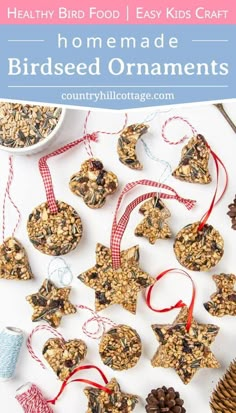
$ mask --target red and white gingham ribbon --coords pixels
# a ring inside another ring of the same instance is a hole
[[[50,211],[52,214],[56,214],[58,211],[58,207],[56,201],[50,170],[47,164],[47,160],[53,157],[61,154],[78,145],[86,140],[97,142],[98,137],[97,133],[94,133],[90,135],[86,135],[81,138],[69,143],[47,155],[40,158],[39,163],[39,168],[44,184],[46,195],[47,200]]]
[[[135,187],[139,185],[149,186],[158,188],[170,191],[173,194],[158,192],[159,197],[165,199],[175,199],[179,202],[184,204],[188,210],[193,208],[196,202],[196,201],[189,199],[182,198],[174,189],[164,184],[149,180],[145,179],[128,183],[124,188],[118,200],[113,221],[112,229],[110,246],[112,255],[112,264],[114,269],[118,269],[121,265],[120,248],[122,238],[125,230],[129,221],[130,215],[133,209],[139,204],[145,200],[151,198],[157,194],[156,192],[147,193],[140,196],[133,200],[127,207],[124,213],[117,223],[117,217],[120,206],[123,199],[124,195]]]
[[[32,358],[40,364],[43,369],[46,369],[45,365],[43,363],[37,356],[34,351],[32,347],[32,340],[33,336],[36,332],[45,330],[48,331],[56,337],[61,339],[64,341],[65,341],[63,336],[56,330],[49,326],[45,325],[40,325],[35,328],[32,331],[29,336],[27,340],[27,348]]]

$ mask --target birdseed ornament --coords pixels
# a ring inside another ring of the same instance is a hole
[[[30,295],[25,298],[33,308],[32,322],[45,321],[52,327],[57,328],[60,324],[63,316],[76,313],[76,308],[69,300],[69,296],[71,291],[70,287],[59,288],[54,285],[49,279],[45,279],[43,283],[38,292]]]
[[[229,210],[227,213],[228,216],[230,217],[232,224],[231,228],[235,230],[236,230],[236,195],[232,203],[228,206]]]
[[[160,193],[159,198],[176,199],[190,209],[194,206],[195,201],[182,198],[171,188],[165,185],[149,180],[141,180],[127,184],[119,197],[115,213],[112,227],[110,248],[101,244],[97,244],[96,251],[96,265],[78,276],[81,281],[91,288],[95,290],[95,307],[96,311],[100,311],[114,304],[118,304],[135,315],[136,311],[138,293],[142,290],[146,288],[154,282],[153,278],[141,269],[139,265],[139,247],[135,246],[123,251],[120,250],[121,242],[123,235],[129,221],[130,215],[133,209],[140,203],[156,195],[156,192],[148,193],[140,196],[129,204],[119,221],[117,223],[117,215],[123,198],[125,194],[138,185],[157,187],[162,189],[169,190],[172,194]]]
[[[213,392],[211,397],[210,406],[213,413],[236,413],[236,360],[233,360],[222,379],[219,382],[216,388]]]
[[[114,370],[126,370],[131,368],[135,366],[139,360],[141,356],[142,352],[142,345],[140,337],[136,331],[132,328],[126,325],[117,325],[106,332],[102,337],[99,346],[99,353],[102,360],[104,364],[108,366]]]
[[[163,202],[163,201],[158,198],[158,196],[154,196],[152,199],[147,201],[140,207],[139,212],[143,214],[145,218],[142,221],[135,229],[135,235],[141,237],[147,238],[150,244],[154,244],[159,239],[166,239],[171,237],[171,232],[166,220],[171,216],[170,212]]]
[[[208,149],[214,161],[216,169],[216,188],[210,205],[208,210],[201,219],[201,220],[188,225],[181,229],[176,236],[174,244],[174,250],[176,257],[180,264],[192,271],[206,271],[217,265],[224,253],[224,241],[221,235],[213,226],[208,224],[207,222],[214,208],[222,199],[226,191],[228,184],[228,174],[225,165],[212,149],[210,147],[208,143],[204,139],[204,144]],[[169,119],[164,123],[162,130],[162,136],[165,141],[170,144],[178,144],[188,138],[185,136],[177,142],[173,142],[167,139],[165,133],[166,126],[173,120],[179,120],[185,122],[191,129],[193,135],[196,135],[196,130],[186,119],[177,116]],[[225,173],[225,184],[221,194],[216,201],[219,184],[220,166]],[[202,151],[204,158],[209,158],[206,152]],[[199,139],[203,142],[201,135],[197,135],[197,139]],[[202,172],[203,176],[206,172]]]
[[[101,208],[105,204],[107,196],[111,195],[118,189],[118,178],[114,173],[105,169],[103,163],[100,159],[94,157],[92,150],[91,144],[89,139],[85,139],[84,144],[89,158],[82,163],[80,171],[72,175],[69,184],[71,191],[76,195],[82,198],[85,203],[89,208],[96,209]],[[100,134],[105,135],[116,135],[120,133],[127,124],[127,116],[125,113],[125,123],[121,130],[116,132],[98,131],[95,132],[96,135]],[[83,135],[87,135],[87,126],[91,111],[89,111],[85,119]]]
[[[189,274],[182,270],[176,269],[171,269],[162,272],[156,279],[157,281],[170,272],[176,272],[187,277],[191,280],[193,288],[192,299],[189,308],[180,300],[173,306],[160,310],[153,307],[151,303],[151,296],[153,285],[148,289],[147,298],[147,304],[149,308],[156,312],[167,312],[177,308],[181,309],[178,315],[172,324],[162,325],[164,324],[153,324],[152,328],[160,345],[152,359],[151,363],[153,367],[174,368],[184,384],[188,384],[196,373],[201,368],[216,368],[220,367],[219,363],[210,349],[210,347],[219,331],[219,327],[212,324],[202,324],[197,322],[193,317],[193,311],[196,293],[194,284]]]
[[[97,412],[102,413],[129,413],[134,410],[135,407],[138,402],[138,397],[133,395],[122,392],[118,383],[114,378],[108,382],[108,380],[104,374],[101,369],[93,365],[87,365],[76,368],[69,377],[64,381],[58,394],[54,399],[47,401],[51,404],[55,404],[63,392],[66,387],[71,383],[76,382],[80,382],[88,384],[93,387],[87,387],[83,390],[88,399],[88,409],[85,411],[88,413],[93,413]],[[101,376],[103,380],[105,385],[101,385],[96,382],[85,379],[77,379],[69,380],[79,371],[85,370],[88,369],[94,369],[98,371]]]
[[[36,355],[32,347],[32,339],[36,332],[41,331],[49,331],[54,337],[47,340],[43,346],[42,350],[42,354],[44,358],[60,380],[63,381],[67,379],[67,378],[75,368],[79,366],[84,359],[87,353],[87,347],[84,341],[77,339],[69,340],[65,340],[63,336],[58,332],[54,329],[49,326],[45,325],[41,325],[36,327],[31,333],[28,338],[27,343],[27,348],[33,359],[37,361],[41,366],[44,370],[46,368],[40,359]]]
[[[213,316],[221,317],[227,315],[236,316],[236,291],[234,288],[236,281],[236,276],[233,274],[225,274],[221,273],[220,275],[213,275],[213,279],[215,282],[217,287],[217,291],[210,296],[211,300],[204,304],[205,309]]]
[[[118,140],[117,149],[118,154],[120,162],[132,169],[139,170],[143,169],[143,165],[140,162],[137,157],[136,150],[136,145],[140,137],[148,131],[149,125],[142,123],[133,124],[128,126],[123,129],[120,136]]]
[[[164,386],[160,388],[154,389],[151,391],[146,399],[147,404],[145,407],[147,413],[186,413],[186,409],[183,407],[184,401],[180,397],[179,392],[176,392],[173,387],[168,388]]]
[[[3,200],[2,215],[2,238],[3,242],[0,246],[0,278],[11,280],[28,280],[34,277],[28,260],[27,254],[23,246],[15,237],[15,233],[17,229],[20,222],[21,216],[20,212],[14,201],[12,199],[10,192],[11,185],[14,177],[13,162],[12,156],[9,156],[9,173],[5,192]],[[18,218],[17,222],[11,236],[7,238],[5,237],[6,217],[6,205],[7,197],[11,204],[17,212]]]

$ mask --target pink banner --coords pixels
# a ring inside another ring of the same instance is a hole
[[[56,0],[50,2],[47,0],[34,1],[24,0],[9,0],[1,3],[0,24],[114,24],[210,24],[236,24],[236,0],[183,0],[179,1],[173,0],[136,0],[123,2],[119,0],[90,0],[84,1],[68,0],[64,2]]]

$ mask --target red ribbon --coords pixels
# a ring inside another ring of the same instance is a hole
[[[229,181],[227,169],[222,161],[216,154],[216,153],[211,150],[210,146],[209,146],[216,168],[216,177],[217,175],[216,187],[210,206],[208,210],[203,216],[201,219],[198,229],[200,231],[202,230],[211,214],[215,206],[220,202],[224,195],[228,186],[228,179]],[[217,201],[216,202],[217,191],[218,193],[219,177],[219,164],[221,165],[224,171],[225,175],[225,185],[221,194]]]
[[[167,274],[171,272],[176,272],[183,275],[187,277],[191,280],[192,286],[193,287],[191,303],[190,302],[189,308],[188,317],[186,325],[186,329],[188,332],[191,326],[193,313],[194,305],[195,301],[196,291],[195,285],[190,275],[184,270],[175,268],[171,268],[171,269],[166,270],[161,273],[156,277],[156,281],[153,285],[149,287],[147,291],[146,302],[148,306],[152,311],[162,313],[171,311],[171,310],[183,307],[187,305],[181,300],[180,300],[174,305],[167,308],[161,309],[157,309],[152,306],[151,301],[151,295],[153,291],[153,289],[157,281],[158,281]]]
[[[96,142],[98,137],[96,133],[94,133],[90,135],[86,135],[79,139],[67,144],[66,145],[39,159],[39,168],[44,184],[46,195],[47,200],[50,211],[52,214],[56,214],[58,211],[58,209],[54,192],[52,180],[50,170],[47,164],[47,160],[52,157],[59,155],[87,140],[91,140]]]
[[[76,379],[69,381],[71,377],[72,377],[79,371],[90,369],[96,369],[100,374],[105,384],[108,384],[108,381],[105,375],[102,371],[101,369],[96,366],[92,365],[87,365],[79,367],[78,367],[73,370],[65,381],[63,382],[59,392],[55,398],[47,401],[49,403],[55,405],[55,404],[65,389],[66,386],[71,383],[76,382],[82,382],[91,385],[104,391],[110,394],[112,393],[112,390],[104,386],[92,381],[85,379]]]
[[[124,213],[118,222],[117,221],[118,210],[119,210],[124,195],[135,187],[139,185],[150,186],[159,188],[171,191],[174,194],[168,194],[160,192],[158,195],[160,198],[167,199],[175,199],[179,202],[184,204],[188,210],[192,209],[196,202],[196,201],[180,197],[174,189],[164,184],[149,180],[139,180],[127,184],[124,188],[118,200],[113,221],[110,246],[111,247],[112,259],[112,265],[115,270],[121,267],[120,247],[123,235],[129,221],[130,215],[134,208],[139,204],[145,200],[153,197],[158,194],[155,192],[147,193],[140,196],[133,200],[127,207]]]

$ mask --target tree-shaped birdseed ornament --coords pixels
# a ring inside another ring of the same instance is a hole
[[[170,144],[178,144],[188,138],[185,136],[177,142],[173,142],[166,138],[165,131],[166,126],[171,122],[175,120],[179,120],[185,122],[190,128],[198,143],[195,148],[190,154],[196,162],[197,153],[199,152],[201,157],[208,160],[209,154],[212,156],[216,169],[216,186],[214,194],[208,210],[201,219],[201,220],[188,225],[181,229],[177,234],[174,245],[174,250],[177,259],[180,263],[182,265],[190,270],[197,271],[206,271],[215,266],[220,260],[224,253],[224,241],[221,235],[213,226],[208,224],[207,222],[214,208],[222,199],[226,191],[228,184],[228,174],[225,165],[201,135],[198,135],[195,129],[186,119],[178,116],[168,119],[164,124],[162,130],[162,136],[165,141]],[[203,183],[203,176],[208,176],[207,181],[210,179],[207,171],[204,172],[203,164],[199,164],[198,170],[196,173],[196,179],[188,182],[199,182]],[[217,198],[219,188],[220,168],[221,167],[225,175],[225,184],[220,196]],[[191,149],[186,150],[185,156]]]
[[[89,208],[96,209],[101,208],[105,203],[108,196],[113,194],[118,189],[118,177],[111,171],[107,171],[104,166],[102,161],[99,159],[94,157],[89,139],[84,141],[84,142],[89,159],[85,160],[82,164],[80,170],[72,175],[69,184],[71,191],[76,195],[82,198],[85,203]],[[116,135],[120,133],[120,130],[116,132],[96,131],[95,134],[110,135]],[[84,135],[87,135],[87,125],[91,112],[89,111],[86,117],[84,125]],[[125,113],[125,123],[121,130],[126,126],[127,120],[127,116]]]
[[[159,239],[166,239],[171,237],[171,232],[167,222],[165,221],[171,216],[170,212],[163,202],[163,201],[158,198],[158,196],[154,196],[152,199],[147,201],[140,207],[139,212],[143,214],[145,218],[138,225],[135,230],[135,235],[137,236],[144,237],[148,239],[149,243],[153,244]]]
[[[211,315],[221,317],[227,315],[236,316],[236,291],[234,288],[236,281],[236,276],[233,274],[222,274],[218,275],[213,275],[213,279],[215,282],[217,287],[217,291],[210,296],[211,300],[205,303],[204,306],[205,308]]]
[[[15,233],[17,229],[20,222],[21,216],[20,212],[18,208],[12,199],[10,192],[10,190],[14,176],[13,165],[13,160],[11,155],[9,158],[9,174],[3,201],[2,214],[2,238],[3,242],[0,246],[0,278],[11,280],[30,280],[33,276],[26,252],[23,246],[15,237]],[[5,232],[6,218],[7,212],[6,205],[7,197],[11,204],[17,212],[18,218],[17,222],[11,236],[7,238],[5,236]]]
[[[236,360],[233,360],[222,379],[219,382],[216,388],[212,394],[210,403],[211,409],[213,413],[236,413]]]
[[[193,281],[189,274],[183,270],[173,268],[168,270],[164,271],[156,277],[156,282],[172,271],[190,278],[193,288],[192,298],[189,308],[180,300],[172,307],[159,310],[152,306],[151,301],[151,295],[153,290],[154,284],[148,289],[146,302],[149,308],[155,312],[167,312],[177,308],[181,309],[178,315],[172,324],[157,324],[151,326],[160,345],[152,359],[151,363],[153,367],[174,368],[184,384],[188,384],[192,379],[198,370],[202,368],[218,368],[219,364],[216,358],[210,349],[210,347],[219,331],[219,327],[215,325],[198,323],[193,317],[193,313],[196,293]]]
[[[138,293],[152,284],[155,281],[144,271],[139,267],[139,246],[134,246],[121,252],[121,241],[129,220],[132,210],[140,203],[155,196],[156,192],[148,193],[140,196],[129,204],[118,222],[117,217],[120,206],[124,196],[127,193],[135,187],[139,185],[149,186],[170,191],[171,194],[160,192],[159,198],[175,199],[184,204],[188,210],[194,206],[195,201],[182,198],[171,187],[149,180],[141,180],[127,184],[119,197],[114,217],[111,235],[110,248],[101,244],[97,244],[96,251],[96,265],[77,277],[88,286],[95,290],[95,305],[96,311],[100,311],[114,304],[118,304],[132,313],[136,313],[137,299]]]

